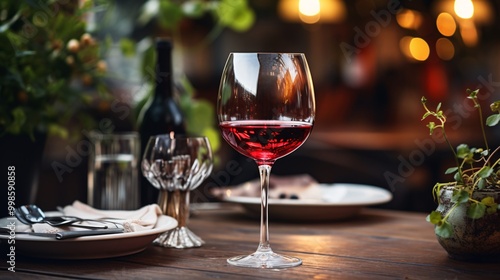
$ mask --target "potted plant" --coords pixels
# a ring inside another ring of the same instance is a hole
[[[427,221],[435,225],[435,233],[439,242],[451,258],[465,260],[491,260],[500,258],[500,217],[499,213],[500,189],[500,158],[499,153],[500,147],[490,147],[486,136],[482,111],[478,96],[479,90],[467,90],[468,97],[473,103],[479,115],[481,132],[484,143],[484,148],[470,147],[466,144],[460,144],[454,149],[447,136],[445,127],[447,119],[441,108],[440,102],[435,110],[429,110],[424,96],[421,101],[425,110],[422,120],[433,117],[439,122],[430,121],[427,125],[432,135],[435,130],[441,130],[444,139],[451,149],[455,160],[455,166],[447,169],[446,174],[453,174],[453,181],[436,183],[432,192],[439,204],[436,210],[431,212],[427,217]],[[489,126],[496,126],[500,120],[500,101],[495,101],[490,107],[494,113],[487,118],[485,124]]]

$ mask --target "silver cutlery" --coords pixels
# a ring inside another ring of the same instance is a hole
[[[6,227],[0,227],[0,235],[10,235],[10,236],[19,234],[37,236],[54,238],[58,240],[63,240],[73,238],[88,236],[100,235],[111,234],[123,233],[125,229],[119,228],[89,230],[67,231],[62,231],[54,233],[29,232],[16,232],[11,230],[13,229]]]
[[[19,221],[25,224],[45,223],[51,226],[55,227],[66,226],[70,226],[83,228],[90,229],[106,229],[109,227],[106,225],[89,225],[77,224],[84,221],[91,221],[96,222],[103,223],[103,221],[90,220],[76,217],[68,216],[57,216],[47,217],[41,209],[38,206],[30,204],[32,205],[24,205],[19,207],[15,209],[15,215]]]

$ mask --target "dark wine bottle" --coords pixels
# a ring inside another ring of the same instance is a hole
[[[169,39],[159,38],[156,41],[156,56],[157,63],[155,71],[155,84],[154,93],[152,97],[144,107],[139,116],[139,132],[141,136],[141,152],[144,153],[145,148],[150,137],[154,135],[165,134],[171,134],[172,136],[185,135],[186,131],[182,112],[177,103],[174,97],[174,86],[172,66],[172,51],[173,47],[172,43]],[[157,202],[159,191],[143,176],[141,176],[141,205],[145,205]]]

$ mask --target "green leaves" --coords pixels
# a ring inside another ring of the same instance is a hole
[[[453,234],[453,227],[447,222],[445,222],[440,225],[436,226],[435,227],[435,234],[443,238],[450,238]]]
[[[187,128],[189,133],[199,134],[203,131],[208,127],[214,127],[215,115],[213,107],[208,101],[202,100],[191,99],[181,103],[181,107],[186,117],[188,124]]]
[[[487,118],[486,123],[487,125],[491,127],[497,125],[500,120],[500,114],[493,114],[495,115],[491,115]]]
[[[497,212],[499,207],[498,203],[495,202],[493,197],[488,196],[479,201],[472,199],[467,191],[463,190],[454,192],[452,199],[453,205],[445,216],[438,211],[432,211],[426,218],[427,221],[435,225],[435,234],[443,238],[448,238],[452,236],[454,232],[453,227],[447,220],[449,215],[460,205],[466,206],[466,217],[473,219],[478,219],[484,217],[485,214],[492,214]]]
[[[451,174],[457,172],[459,168],[457,167],[450,167],[452,168],[448,168],[445,172],[445,174]]]
[[[499,123],[500,119],[500,101],[496,101],[489,105],[492,112],[497,112],[497,114],[490,115],[487,119],[486,122],[487,125],[491,127],[496,125]]]
[[[167,29],[171,30],[177,28],[178,23],[180,22],[183,17],[183,12],[181,6],[177,4],[172,1],[160,1],[160,5],[159,10],[158,19],[161,26]]]
[[[428,109],[426,105],[427,100],[423,97],[422,96],[421,102],[426,112],[424,114],[421,119],[422,120],[426,119],[427,117],[432,116],[441,122],[439,123],[441,124],[436,124],[435,122],[431,121],[427,124],[428,129],[429,127],[430,134],[431,136],[436,128],[441,128],[446,138],[446,133],[444,129],[444,125],[446,121],[446,117],[441,109],[441,104],[440,102],[434,111]]]
[[[483,179],[490,177],[494,170],[489,166],[484,166],[477,172],[477,176],[478,176]]]
[[[480,218],[484,216],[486,210],[486,206],[482,203],[475,202],[470,205],[467,210],[467,215],[469,218],[476,219]]]
[[[0,20],[0,70],[3,74],[0,80],[0,136],[6,134],[24,134],[33,135],[35,130],[61,135],[65,135],[64,127],[69,119],[89,113],[84,107],[87,107],[83,99],[87,86],[93,86],[98,85],[103,73],[98,71],[98,62],[102,62],[100,69],[105,69],[105,65],[100,58],[100,45],[86,32],[85,21],[79,14],[80,9],[61,9],[55,1],[47,1],[42,6],[34,1],[4,1],[2,7],[5,16]]]
[[[485,188],[487,181],[486,179],[482,178],[478,181],[477,188],[477,189],[481,190]]]
[[[461,144],[457,146],[456,152],[457,158],[463,159],[465,163],[473,163],[475,154],[480,156],[478,157],[484,157],[488,156],[489,152],[488,150],[480,148],[473,148],[475,147],[470,148],[467,144]]]
[[[437,126],[436,126],[435,122],[429,122],[427,126],[429,129],[429,134],[432,135],[434,131]]]
[[[486,212],[487,214],[491,214],[496,213],[499,207],[499,204],[495,202],[493,197],[492,197],[489,196],[482,199],[481,202],[483,204],[486,206]]]
[[[467,144],[460,144],[459,146],[458,144],[456,151],[457,149],[457,157],[463,159],[467,158],[471,158],[473,156],[473,152],[472,154],[471,150]]]
[[[13,109],[11,113],[12,117],[12,121],[9,127],[7,127],[7,131],[8,131],[13,134],[17,134],[20,133],[23,126],[26,121],[27,118],[25,112],[22,107],[18,107]]]
[[[252,26],[255,20],[255,16],[254,11],[250,9],[246,0],[221,0],[217,6],[215,12],[218,18],[218,22],[222,25],[230,28],[236,31],[243,31],[247,30],[251,26]]]
[[[473,91],[469,89],[468,89],[465,91],[469,94],[467,98],[469,99],[476,100],[477,100],[477,96],[479,92],[479,89],[477,89]]]
[[[435,225],[438,225],[442,223],[442,216],[440,212],[436,211],[432,211],[426,218],[426,222],[427,221]]]
[[[495,202],[493,197],[489,196],[488,196],[479,201],[473,201],[467,210],[467,215],[469,218],[476,219],[482,218],[485,214],[492,214],[497,212],[498,208],[498,203]]]
[[[435,225],[435,234],[443,238],[448,238],[452,236],[453,234],[453,227],[447,222],[445,218],[443,218],[440,212],[436,211],[432,211],[426,218],[427,221]]]
[[[119,41],[121,53],[122,52],[126,57],[133,57],[136,53],[136,47],[135,42],[130,39],[126,38],[124,38]]]
[[[461,191],[454,191],[451,201],[458,204],[463,203],[469,202],[468,201],[470,196],[468,191],[463,190],[459,190]]]
[[[140,23],[144,24],[156,17],[162,27],[175,32],[183,18],[197,19],[208,13],[210,13],[218,25],[232,29],[236,31],[241,32],[248,30],[255,23],[255,14],[248,4],[248,0],[229,0],[211,1],[193,0],[183,1],[163,0],[158,2],[150,0],[143,7],[139,20]]]
[[[488,196],[479,201],[475,201],[471,203],[467,210],[467,215],[469,218],[476,219],[482,218],[485,214],[492,214],[497,212],[498,208],[498,203],[495,202],[493,197],[489,196]]]
[[[499,112],[500,114],[500,101],[497,101],[493,102],[491,105],[490,103],[490,107],[491,111],[495,112]]]
[[[188,17],[193,18],[198,18],[202,17],[205,12],[206,8],[207,10],[206,4],[207,6],[206,2],[199,0],[193,0],[191,1],[187,1],[183,3],[181,8],[182,8],[183,13]]]

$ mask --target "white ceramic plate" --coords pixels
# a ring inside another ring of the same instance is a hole
[[[282,199],[272,198],[268,200],[269,204],[269,217],[272,219],[307,222],[308,221],[316,221],[337,220],[352,217],[358,214],[363,207],[386,203],[392,199],[392,194],[388,191],[378,187],[366,185],[341,183],[335,184],[318,184],[308,188],[302,193],[298,194],[299,199]],[[246,196],[225,196],[221,200],[239,204],[244,207],[251,216],[260,216],[260,197]]]
[[[15,244],[7,246],[15,246],[15,253],[32,257],[54,259],[96,259],[123,256],[141,252],[160,234],[176,227],[178,222],[172,217],[163,215],[159,217],[157,223],[153,229],[138,232],[134,232],[104,235],[82,237],[64,240],[56,240],[52,238],[20,234],[15,235]],[[6,217],[0,220],[0,226],[7,226],[9,221]],[[1,242],[7,242],[8,235],[0,235]]]

